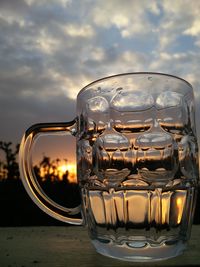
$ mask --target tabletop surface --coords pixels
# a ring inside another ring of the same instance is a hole
[[[178,266],[200,266],[200,225],[193,225],[192,234],[188,247],[184,254],[175,258],[163,261],[148,263],[140,263],[120,261],[103,256],[97,253],[90,242],[87,231],[84,227],[76,226],[56,227],[26,227],[0,228],[0,267],[39,267],[43,266],[48,267],[65,267],[70,266],[74,267],[78,266],[97,267],[101,266],[106,267],[111,266],[115,267],[122,266],[124,267],[129,266]]]

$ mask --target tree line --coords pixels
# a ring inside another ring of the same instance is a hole
[[[18,162],[19,144],[13,146],[12,142],[6,142],[0,141],[0,155],[3,156],[3,161],[0,157],[0,208],[2,216],[0,222],[0,226],[31,225],[49,225],[49,217],[44,215],[33,203],[29,198],[21,182]],[[41,161],[33,167],[36,177],[44,192],[53,200],[61,205],[69,207],[73,207],[78,205],[81,201],[77,197],[79,191],[79,187],[77,183],[70,183],[68,179],[70,175],[68,171],[63,172],[61,178],[58,169],[60,163],[60,159],[53,160],[49,157],[44,155]],[[200,189],[198,189],[198,194],[196,208],[195,210],[194,223],[199,224],[200,222]],[[58,223],[54,220],[50,221],[54,225]],[[67,164],[67,159],[64,160]]]
[[[20,144],[14,145],[11,143],[13,142],[8,142],[0,141],[0,150],[2,153],[3,159],[0,158],[0,181],[5,180],[16,180],[20,179],[20,173],[19,171],[18,156]],[[34,171],[36,176],[37,177],[39,182],[58,182],[62,180],[63,181],[67,182],[68,180],[69,171],[67,170],[63,173],[61,174],[58,170],[61,160],[58,158],[54,160],[47,156],[43,155],[42,159],[38,164],[33,166]],[[65,163],[67,163],[68,159],[64,159]]]
[[[0,208],[1,214],[0,227],[5,226],[12,226],[57,225],[65,225],[47,215],[36,206],[30,198],[25,190],[20,178],[18,159],[19,148],[19,144],[15,145],[11,142],[0,141]],[[60,163],[60,159],[53,160],[49,157],[43,155],[42,159],[34,166],[33,166],[35,174],[40,185],[45,194],[49,196],[52,200],[65,207],[74,207],[80,204],[79,187],[77,183],[69,183],[69,172],[67,171],[60,173],[57,170]],[[67,159],[65,159],[65,163],[67,163]]]
[[[1,160],[0,158],[0,180],[5,179],[20,179],[19,168],[17,161],[17,157],[19,152],[19,144],[17,144],[13,149],[13,145],[12,142],[6,142],[0,141],[0,149],[4,154],[5,160]]]

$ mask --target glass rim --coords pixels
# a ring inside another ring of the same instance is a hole
[[[189,82],[182,78],[178,76],[166,73],[158,72],[127,72],[123,73],[120,73],[106,76],[95,80],[89,83],[80,90],[77,96],[77,98],[89,87],[92,85],[105,80],[112,78],[124,76],[133,75],[145,75],[160,76],[172,78],[176,79],[180,81],[181,81],[186,84],[193,90],[193,86]]]

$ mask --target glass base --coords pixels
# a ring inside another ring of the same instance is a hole
[[[112,242],[108,243],[104,243],[97,240],[92,240],[92,242],[97,252],[105,256],[106,256],[117,259],[126,261],[139,262],[150,262],[155,261],[164,260],[175,257],[181,254],[182,254],[186,247],[186,243],[181,240],[174,242],[172,243],[174,244],[169,244],[163,243],[156,246],[152,246],[151,244],[138,241],[139,242],[126,242],[120,245],[116,244]]]

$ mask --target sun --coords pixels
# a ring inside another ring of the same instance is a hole
[[[68,169],[68,166],[66,164],[62,164],[64,165],[59,166],[59,171],[63,174],[65,174]]]
[[[58,169],[59,173],[60,171],[61,176],[62,176],[68,172],[68,181],[71,183],[75,183],[77,182],[76,171],[76,164],[74,163],[64,163],[60,165]]]

